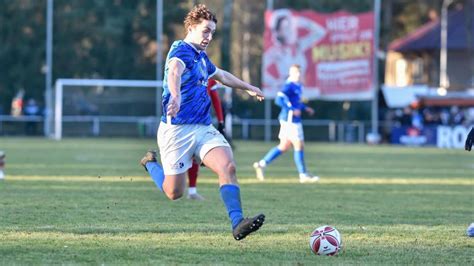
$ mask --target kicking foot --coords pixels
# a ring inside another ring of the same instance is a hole
[[[265,215],[264,214],[260,214],[252,218],[245,218],[241,220],[241,221],[233,231],[233,235],[236,241],[237,240],[238,241],[244,239],[245,237],[253,232],[257,231],[263,224],[265,219]]]
[[[152,150],[148,150],[150,151],[147,151],[143,158],[140,161],[140,163],[145,169],[147,172],[146,163],[151,162],[157,162],[156,157],[156,151]]]
[[[194,194],[189,194],[187,195],[187,199],[193,200],[197,200],[200,201],[205,200],[205,198],[199,194],[197,193],[192,193]]]
[[[258,163],[260,162],[255,162],[253,165],[254,168],[256,172],[256,178],[261,181],[264,181],[264,167],[263,167]]]
[[[319,181],[320,178],[317,176],[312,176],[314,175],[307,173],[303,173],[305,174],[300,174],[299,178],[299,182],[302,183],[311,183]]]

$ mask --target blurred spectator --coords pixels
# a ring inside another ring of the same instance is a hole
[[[412,122],[412,111],[410,107],[405,107],[403,110],[403,112],[400,118],[400,122],[402,126],[411,126]]]
[[[412,112],[411,121],[411,125],[416,128],[420,130],[423,129],[424,125],[423,117],[422,116],[418,109],[414,109]]]
[[[23,101],[24,93],[25,93],[23,89],[20,89],[12,100],[11,109],[11,115],[17,117],[22,115]]]
[[[440,121],[442,125],[449,125],[450,118],[450,114],[447,109],[443,108],[440,113]]]
[[[24,114],[28,116],[39,115],[39,111],[40,111],[39,107],[34,99],[30,98],[27,102],[24,108]]]
[[[474,107],[444,106],[423,106],[415,104],[411,104],[410,106],[407,106],[402,109],[389,109],[384,117],[386,126],[383,131],[385,140],[392,140],[393,129],[402,127],[413,134],[422,132],[426,129],[430,132],[436,132],[438,126],[454,127],[458,126],[462,126],[470,128],[474,125]]]
[[[474,124],[474,107],[464,108],[460,108],[457,106],[453,106],[449,108],[443,107],[425,107],[421,108],[405,107],[403,110],[399,109],[391,110],[391,115],[386,116],[387,121],[392,122],[399,126],[412,126],[420,129],[424,126],[430,126],[443,125],[447,126],[464,125],[468,126]]]
[[[40,109],[37,103],[34,99],[30,98],[26,103],[26,104],[23,111],[24,115],[29,116],[36,116],[40,114]],[[25,126],[25,130],[27,135],[36,135],[37,131],[36,129],[37,127],[37,122],[35,121],[27,121]]]
[[[440,123],[439,114],[434,110],[431,108],[424,108],[424,109],[422,112],[422,113],[424,120],[424,124],[428,126],[441,124]]]
[[[461,112],[458,106],[452,106],[450,110],[450,125],[457,125],[462,124],[463,120],[464,120],[464,116],[463,112]]]
[[[473,125],[474,123],[474,107],[471,107],[466,110],[465,110],[464,114],[465,112],[464,118],[465,116],[465,124],[469,125]]]

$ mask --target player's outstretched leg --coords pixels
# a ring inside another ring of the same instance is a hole
[[[264,158],[259,161],[254,163],[253,166],[255,168],[256,172],[256,176],[258,180],[263,181],[264,181],[264,168],[283,153],[278,147],[276,147],[272,148],[264,157]]]
[[[251,233],[257,231],[263,224],[265,217],[263,214],[258,215],[252,218],[243,218],[243,214],[241,206],[240,193],[240,189],[237,185],[233,184],[226,184],[221,186],[220,190],[222,199],[227,209],[229,217],[231,221],[233,231],[233,235],[236,240],[241,240]]]
[[[148,150],[145,155],[140,161],[140,163],[150,175],[156,186],[162,191],[163,191],[163,184],[165,176],[162,168],[158,163],[156,159],[156,151]]]
[[[240,188],[237,184],[236,169],[232,151],[229,146],[224,146],[220,147],[215,147],[208,152],[203,159],[204,164],[210,169],[218,175],[219,179],[220,189],[219,189],[222,200],[227,210],[228,216],[231,222],[233,235],[236,240],[241,240],[251,233],[259,229],[263,223],[264,219],[264,216],[258,216],[250,219],[244,219],[243,214],[240,193]]]

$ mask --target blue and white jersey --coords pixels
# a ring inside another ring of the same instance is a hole
[[[171,60],[178,60],[185,68],[181,78],[181,102],[180,109],[176,116],[172,118],[171,124],[203,124],[207,125],[211,124],[211,118],[210,114],[211,100],[207,93],[207,87],[208,79],[214,75],[217,71],[216,67],[209,59],[207,55],[204,51],[199,51],[190,44],[181,40],[173,43],[167,56],[164,73],[162,103],[162,115],[161,120],[166,123],[167,106],[170,98],[170,93],[168,83],[168,75],[169,67],[168,65]]]
[[[301,83],[286,81],[286,82],[282,90],[278,92],[275,102],[277,105],[281,107],[281,111],[278,118],[283,121],[295,123],[301,123],[301,116],[294,116],[292,110],[299,110],[303,111],[306,107],[301,101],[302,94],[303,90],[303,87]]]

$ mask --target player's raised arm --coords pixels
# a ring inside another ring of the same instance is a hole
[[[263,92],[258,88],[239,79],[230,73],[224,70],[218,69],[217,68],[216,74],[211,78],[213,78],[219,81],[225,85],[232,88],[236,88],[244,90],[252,96],[256,97],[261,102],[264,98]]]

